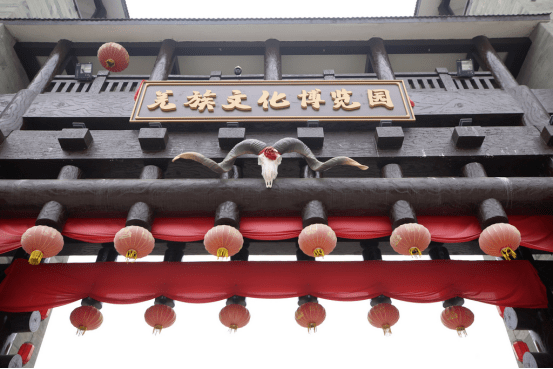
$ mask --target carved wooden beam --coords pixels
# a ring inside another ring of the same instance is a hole
[[[473,215],[475,205],[489,198],[495,198],[512,214],[534,214],[541,211],[549,211],[553,203],[553,184],[548,177],[533,177],[491,178],[405,178],[401,180],[381,178],[337,178],[311,179],[277,178],[272,189],[266,189],[262,179],[221,180],[217,179],[179,179],[154,181],[126,179],[121,180],[113,179],[69,181],[49,180],[0,180],[0,210],[4,216],[14,216],[31,212],[37,214],[47,201],[56,201],[64,205],[70,213],[91,216],[121,216],[135,203],[141,201],[147,203],[161,216],[182,216],[198,214],[212,215],[221,202],[232,201],[239,206],[244,216],[274,212],[299,215],[305,204],[313,200],[321,200],[330,215],[342,214],[387,215],[391,206],[401,200],[409,202],[419,214],[442,215],[452,214],[461,215]]]

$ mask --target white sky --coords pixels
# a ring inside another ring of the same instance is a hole
[[[251,319],[250,324],[233,335],[219,322],[218,315],[226,301],[204,304],[188,304],[176,302],[177,322],[157,336],[151,335],[152,329],[144,322],[144,312],[154,301],[131,305],[103,305],[104,324],[97,330],[88,332],[80,338],[75,335],[76,329],[70,324],[69,317],[72,310],[80,305],[80,301],[54,310],[35,366],[39,368],[158,367],[256,368],[271,369],[290,367],[329,368],[407,367],[444,368],[488,367],[499,368],[518,368],[503,322],[494,306],[467,300],[465,305],[475,313],[475,323],[467,330],[468,338],[459,339],[455,331],[444,328],[440,320],[442,303],[418,304],[392,300],[400,312],[400,320],[392,329],[392,337],[384,337],[382,330],[372,327],[367,320],[371,300],[355,302],[340,302],[318,299],[327,311],[327,318],[314,334],[309,334],[294,321],[294,313],[297,308],[297,298],[270,300],[247,298]],[[261,2],[252,0],[195,2],[163,0],[126,0],[132,18],[228,18],[412,16],[416,0],[407,0],[327,2],[287,0]],[[325,261],[348,260],[362,260],[361,256],[331,256],[325,256]],[[276,258],[253,256],[249,260],[294,260],[293,256]],[[185,257],[183,261],[215,261],[210,257]],[[72,257],[71,262],[91,262],[95,258]],[[143,259],[139,262],[162,261],[161,256]],[[399,256],[392,260],[402,260]]]
[[[386,0],[382,1],[368,0],[350,0],[346,2],[336,1],[314,1],[280,0],[267,1],[251,0],[244,0],[226,1],[216,0],[201,2],[195,2],[179,0],[126,0],[131,18],[286,18],[309,17],[367,17],[390,16],[413,16],[416,0]]]

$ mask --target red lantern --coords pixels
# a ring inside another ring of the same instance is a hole
[[[471,326],[474,321],[474,315],[471,310],[462,306],[452,306],[447,308],[442,312],[441,316],[441,320],[444,325],[448,328],[457,330],[459,337],[466,336],[467,334],[465,329]]]
[[[168,306],[160,304],[156,304],[147,309],[145,313],[145,319],[148,325],[154,328],[153,331],[154,334],[161,333],[162,328],[167,328],[171,326],[175,323],[176,319],[176,314],[172,308]]]
[[[204,238],[204,244],[207,251],[218,258],[221,257],[225,258],[234,255],[240,251],[243,245],[243,238],[240,232],[233,227],[226,225],[220,225],[213,228],[207,232]]]
[[[64,243],[61,233],[55,229],[47,226],[35,226],[28,229],[21,237],[21,244],[24,250],[30,255],[29,262],[32,265],[38,265],[42,258],[47,258],[55,256],[62,250]]]
[[[300,234],[298,241],[300,249],[307,255],[317,257],[327,255],[333,251],[337,242],[337,238],[335,232],[328,226],[324,224],[313,224],[304,228]]]
[[[481,249],[488,255],[499,257],[503,257],[507,260],[516,258],[515,250],[519,247],[521,240],[521,235],[517,228],[507,223],[497,223],[487,227],[481,234],[479,238],[479,244]]]
[[[106,69],[112,72],[120,72],[126,69],[129,63],[129,55],[126,49],[122,46],[118,44],[113,42],[103,44],[98,51],[98,58],[102,66]]]
[[[148,230],[142,227],[136,226],[128,226],[117,232],[114,239],[114,244],[117,251],[122,255],[126,257],[126,260],[133,259],[142,258],[150,254],[154,248],[155,242],[154,238]]]
[[[298,324],[303,327],[308,328],[308,333],[312,328],[316,333],[316,327],[323,323],[324,319],[325,321],[326,314],[325,310],[323,306],[315,302],[310,302],[302,304],[296,311],[295,314],[295,318]]]
[[[85,331],[94,330],[101,326],[103,320],[103,316],[101,312],[93,306],[80,306],[72,311],[70,318],[71,324],[77,328],[78,328],[77,335],[84,335]]]
[[[430,243],[431,239],[430,233],[426,227],[416,223],[407,223],[409,224],[404,224],[396,228],[393,232],[390,239],[390,243],[393,249],[400,254],[405,255],[420,256],[422,251],[426,249]]]
[[[250,319],[250,314],[247,308],[241,305],[237,304],[231,304],[226,306],[220,311],[219,318],[222,324],[234,331],[245,326],[249,323]]]
[[[31,342],[24,342],[20,347],[17,353],[21,356],[23,365],[26,365],[30,360],[34,351],[35,347]]]
[[[371,325],[377,328],[382,328],[386,337],[392,334],[391,330],[391,326],[395,325],[399,319],[399,312],[396,307],[389,303],[381,303],[373,307],[372,307],[368,314],[368,320]]]

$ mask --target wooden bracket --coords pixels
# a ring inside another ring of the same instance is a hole
[[[166,148],[169,136],[168,133],[167,128],[141,128],[139,132],[138,140],[143,151],[158,151],[165,150]]]
[[[324,144],[324,127],[297,127],[297,138],[303,142],[312,150],[321,149]]]
[[[93,141],[93,138],[88,128],[64,128],[61,132],[58,138],[59,143],[63,151],[74,151],[85,150],[89,148]]]
[[[376,127],[375,138],[377,145],[378,149],[396,149],[396,150],[401,148],[404,140],[404,135],[402,127],[397,127],[388,126],[384,127]]]
[[[228,225],[233,227],[239,230],[240,222],[240,216],[238,206],[237,204],[231,201],[227,201],[220,204],[216,210],[214,226],[223,225]]]

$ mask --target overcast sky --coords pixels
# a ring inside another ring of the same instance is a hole
[[[415,304],[394,300],[393,304],[400,310],[400,320],[392,329],[392,337],[384,337],[382,330],[373,327],[366,321],[371,301],[339,302],[319,299],[327,313],[327,318],[314,334],[309,334],[294,321],[294,313],[297,308],[297,298],[275,300],[247,299],[251,320],[248,326],[231,335],[219,321],[218,316],[226,301],[204,304],[188,304],[176,302],[177,321],[174,326],[166,329],[158,336],[152,336],[152,329],[144,322],[144,312],[154,301],[131,305],[115,305],[105,304],[103,309],[104,323],[98,330],[88,332],[80,338],[75,335],[76,329],[70,324],[69,317],[72,310],[80,305],[80,301],[54,310],[36,366],[40,368],[71,368],[128,367],[139,368],[168,367],[244,369],[249,368],[363,368],[376,367],[399,368],[461,368],[472,367],[517,368],[513,353],[503,322],[494,306],[468,301],[464,304],[475,313],[475,323],[467,329],[468,337],[459,339],[455,331],[444,328],[440,320],[442,304]],[[132,18],[215,18],[412,16],[416,0],[356,1],[309,1],[285,0],[260,2],[251,0],[198,2],[161,0],[126,0]],[[362,260],[361,256],[341,257],[329,255],[324,261],[349,260]],[[216,261],[211,257],[187,257],[182,261]],[[94,258],[72,257],[71,262],[94,261]],[[139,262],[161,261],[163,257],[150,257]],[[278,260],[268,257],[252,256],[250,260]],[[291,256],[277,259],[294,260]],[[404,260],[401,256],[393,260]]]

